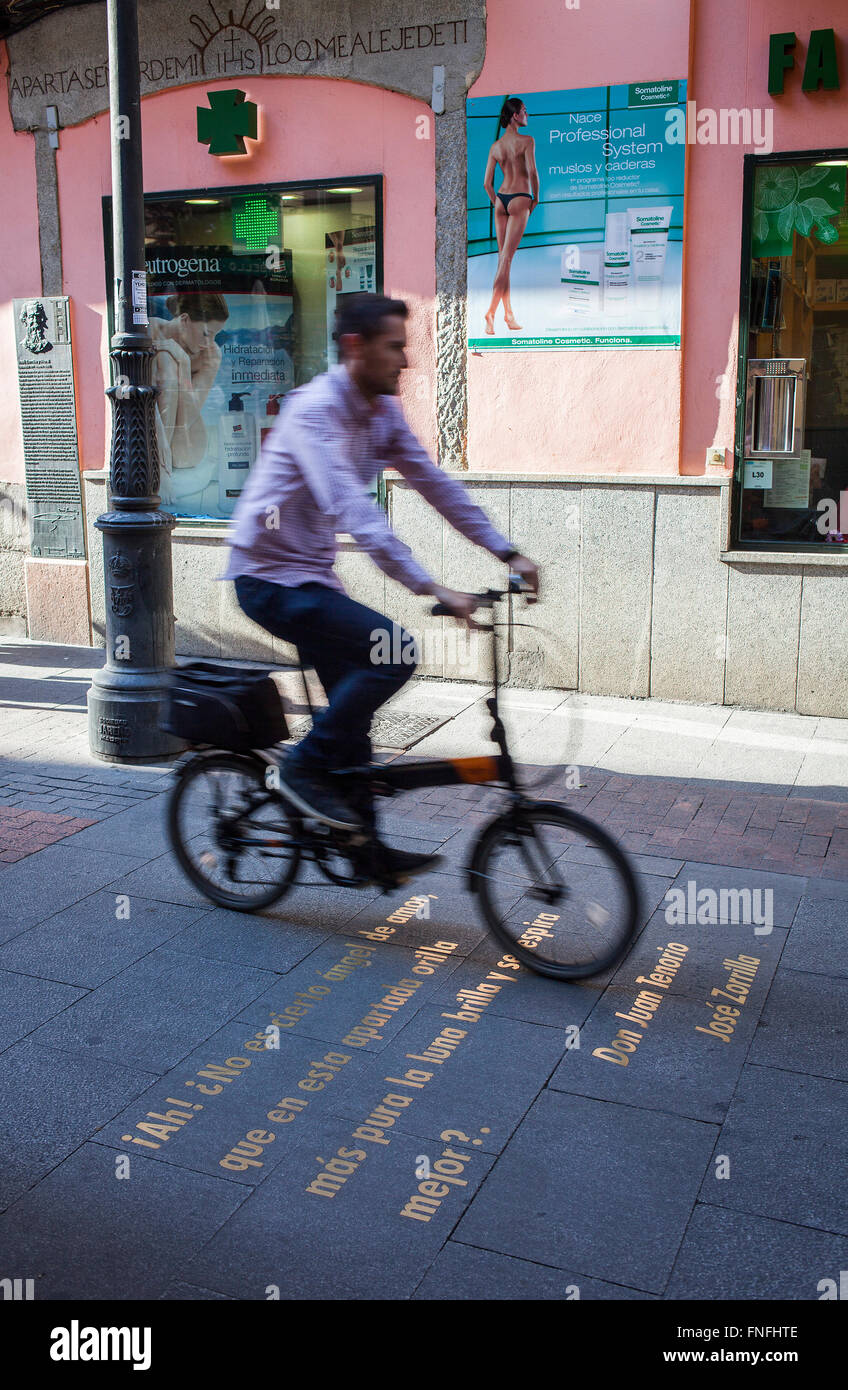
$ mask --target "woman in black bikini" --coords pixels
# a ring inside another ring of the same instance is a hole
[[[491,302],[485,317],[487,335],[494,335],[494,317],[498,304],[502,302],[507,328],[511,331],[521,331],[521,326],[515,321],[510,299],[510,269],[531,212],[539,202],[539,179],[535,159],[535,143],[532,137],[520,133],[520,127],[527,125],[528,116],[523,102],[518,97],[508,97],[503,103],[497,129],[504,132],[493,144],[489,152],[484,183],[485,190],[494,208],[495,226],[499,255]],[[495,166],[500,166],[503,176],[500,189],[494,193]]]

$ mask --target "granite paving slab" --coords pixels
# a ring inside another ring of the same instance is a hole
[[[315,924],[291,923],[272,909],[263,914],[245,914],[217,907],[207,912],[196,915],[196,920],[182,930],[171,942],[171,949],[195,957],[231,963],[284,974],[306,957],[331,933]]]
[[[641,989],[638,985],[627,990],[609,987],[580,1031],[579,1046],[570,1046],[550,1082],[551,1089],[716,1123],[724,1119],[747,1054],[757,1019],[758,1002],[752,998],[750,1011],[731,1021],[735,1024],[732,1034],[711,1036],[696,1030],[707,1026],[712,1016],[712,1007],[705,1007],[703,1001],[678,995],[663,996],[649,1017],[644,1032],[640,1021],[632,1021],[634,1004]],[[760,1006],[766,991],[761,987]]]
[[[780,968],[775,977],[752,1044],[749,1060],[754,1063],[848,1081],[848,977],[837,978]]]
[[[94,1136],[97,1141],[121,1150],[247,1185],[258,1185],[329,1111],[341,1090],[348,1090],[366,1064],[353,1048],[329,1047],[305,1036],[284,1034],[269,1039],[262,1029],[232,1023],[217,1032],[156,1082]]]
[[[715,1153],[729,1157],[730,1179],[717,1180],[713,1163],[709,1164],[699,1197],[707,1203],[778,1220],[848,1235],[848,1190],[845,1183],[846,1150],[843,1117],[848,1106],[848,1084],[759,1065],[747,1065],[742,1072],[735,1096],[716,1144]]]
[[[683,866],[683,861],[665,856],[659,853],[655,854],[649,853],[630,853],[628,857],[633,868],[648,875],[659,875],[670,880],[676,878]],[[585,863],[604,863],[604,857],[600,850],[591,845],[572,845],[566,851],[567,859]]]
[[[117,800],[111,801],[116,810],[102,821],[86,830],[79,832],[80,837],[76,843],[83,847],[89,847],[151,859],[169,851],[165,822],[167,796],[159,794],[129,804]]]
[[[0,1052],[31,1032],[46,1020],[59,1013],[84,995],[85,991],[49,980],[39,979],[27,974],[15,973],[0,967]]]
[[[467,1244],[570,1271],[576,1276],[587,1276],[650,1293],[662,1293],[671,1270],[717,1133],[714,1126],[686,1118],[546,1091],[538,1098],[454,1232],[455,1239]]]
[[[409,1299],[491,1166],[491,1156],[451,1138],[442,1145],[461,1158],[436,1159],[446,1165],[450,1184],[433,1171],[431,1192],[421,1194],[417,1175],[422,1142],[394,1126],[387,1143],[351,1139],[351,1121],[326,1122],[287,1157],[195,1258],[187,1260],[182,1277],[190,1282],[244,1299],[264,1299],[269,1286],[277,1286],[281,1300],[398,1300]],[[341,1149],[343,1153],[333,1179],[327,1170]],[[411,1215],[402,1214],[418,1198]]]
[[[42,1045],[140,1068],[162,1074],[259,995],[273,976],[267,972],[189,956],[161,947],[70,1007],[32,1035]]]
[[[127,1068],[97,1058],[76,1056],[40,1046],[29,1037],[5,1051],[0,1079],[0,1149],[4,1157],[0,1172],[0,1209],[5,1208],[84,1141],[91,1133],[149,1085],[150,1075],[139,1067]],[[4,1257],[9,1254],[0,1236]]]
[[[782,967],[835,977],[848,975],[848,904],[838,899],[815,898],[806,896],[801,899],[781,961]]]
[[[116,1162],[127,1158],[99,1144],[83,1144],[0,1218],[0,1244],[8,1267],[22,1270],[35,1279],[38,1300],[140,1300],[157,1298],[177,1280],[184,1265],[230,1217],[243,1199],[246,1189],[234,1183],[147,1160],[136,1153],[129,1160],[129,1171],[122,1179]]]
[[[758,935],[753,924],[734,923],[668,923],[664,911],[658,911],[652,918],[632,946],[624,961],[611,972],[611,983],[616,987],[633,988],[634,996],[641,989],[667,994],[680,994],[696,999],[722,1001],[723,995],[712,996],[712,989],[725,990],[730,971],[724,962],[746,958],[752,971],[756,962],[755,987],[745,1007],[758,1000],[762,1005],[762,983],[772,978],[788,935],[787,929],[771,928]],[[680,965],[674,972],[658,969],[658,963],[669,945],[687,947],[685,954],[679,953]],[[734,1001],[725,999],[725,1003],[733,1006]]]
[[[408,1018],[422,1007],[445,974],[450,974],[457,964],[451,952],[429,952],[419,957],[413,950],[336,934],[317,947],[308,957],[273,984],[240,1013],[237,1021],[252,1023],[258,1028],[274,1024],[324,1042],[380,1052],[405,1024]]]
[[[45,848],[37,854],[10,866],[3,876],[3,907],[6,915],[18,919],[22,929],[39,923],[62,909],[80,901],[99,889],[124,877],[139,864],[139,857],[77,848],[72,837],[69,841]],[[124,891],[116,886],[114,892]]]
[[[801,875],[718,864],[686,861],[672,885],[684,891],[688,898],[690,881],[694,886],[692,890],[696,896],[701,889],[723,890],[772,891],[773,917],[774,927],[790,927],[803,894],[807,891],[807,879]]]
[[[819,1300],[827,1290],[821,1282],[830,1278],[839,1290],[840,1271],[848,1268],[848,1240],[844,1237],[785,1222],[749,1217],[741,1221],[737,1213],[701,1203],[695,1207],[664,1298],[668,1299],[785,1301],[790,1300]]]
[[[178,1301],[229,1301],[231,1296],[210,1290],[201,1288],[182,1282],[174,1282],[159,1296],[160,1300]]]
[[[136,897],[126,899],[121,895],[105,891],[95,893],[19,934],[0,948],[0,967],[88,988],[99,986],[168,940],[178,941],[182,932],[202,914],[196,909]]]
[[[456,942],[456,955],[468,955],[488,933],[475,895],[468,890],[465,876],[455,872],[428,872],[399,889],[373,899],[338,929],[345,934],[364,941],[387,940],[396,945],[414,948],[427,945],[439,938]]]
[[[462,1005],[456,1001],[458,991],[475,987],[491,971],[498,971],[510,977],[510,985],[491,997],[486,1012],[564,1030],[567,1038],[584,1022],[597,1001],[602,985],[596,983],[595,977],[575,982],[545,977],[520,964],[491,937],[486,937],[471,955],[438,990],[432,1003],[443,1010],[455,1011]]]
[[[346,1089],[335,1094],[333,1111],[352,1118],[367,1111],[378,1101],[382,1090],[391,1084],[412,1098],[402,1117],[405,1132],[422,1136],[422,1152],[447,1127],[467,1135],[466,1142],[486,1152],[499,1153],[552,1073],[563,1052],[567,1035],[556,1029],[494,1015],[480,1015],[478,1022],[458,1019],[438,1008],[425,1006]],[[411,1071],[409,1086],[401,1084]],[[459,1011],[470,1015],[470,1007]]]
[[[477,1301],[502,1300],[518,1301],[653,1300],[654,1295],[510,1256],[501,1255],[450,1240],[442,1249],[413,1296],[414,1300],[431,1300]]]

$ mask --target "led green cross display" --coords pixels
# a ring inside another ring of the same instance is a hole
[[[271,241],[279,240],[279,214],[277,208],[264,197],[240,199],[232,198],[232,239],[243,242],[248,250],[266,249]]]
[[[236,89],[207,93],[211,110],[197,107],[197,137],[199,143],[209,144],[209,154],[218,155],[242,154],[246,152],[244,137],[257,139],[257,104],[245,100],[245,92]]]

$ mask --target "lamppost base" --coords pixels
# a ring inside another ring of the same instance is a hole
[[[117,671],[108,667],[95,674],[88,695],[88,722],[90,750],[96,756],[106,761],[126,763],[148,762],[173,758],[183,752],[188,745],[162,730],[161,726],[166,707],[168,688],[168,672],[160,669]]]

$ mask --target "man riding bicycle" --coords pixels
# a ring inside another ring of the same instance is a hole
[[[289,394],[236,507],[226,579],[233,579],[240,608],[257,624],[296,647],[302,664],[314,666],[329,701],[308,735],[286,758],[280,771],[280,790],[298,810],[339,830],[366,832],[371,850],[378,849],[381,869],[399,882],[439,861],[437,856],[410,854],[379,842],[371,798],[353,806],[333,786],[332,771],[371,761],[370,724],[375,711],[402,687],[416,669],[412,661],[382,660],[385,652],[409,654],[414,639],[403,630],[392,639],[392,620],[349,598],[334,571],[337,532],[350,534],[384,572],[418,595],[430,594],[454,616],[470,625],[476,597],[446,588],[432,579],[393,532],[366,490],[379,467],[392,467],[461,533],[505,562],[538,593],[538,568],[493,527],[462,486],[434,465],[407,425],[396,397],[401,370],[406,368],[406,303],[381,295],[346,296],[337,314],[335,336],[341,364]]]

